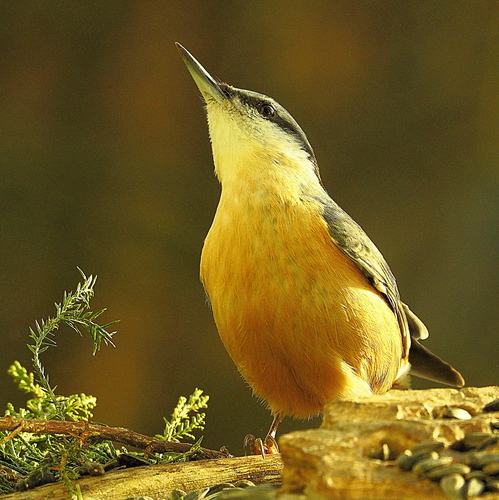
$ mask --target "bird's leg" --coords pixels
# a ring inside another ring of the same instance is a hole
[[[278,453],[279,449],[277,442],[275,438],[278,427],[284,417],[281,414],[277,413],[274,416],[273,421],[265,438],[264,442],[264,446],[267,454]]]
[[[274,416],[273,421],[267,434],[264,440],[257,438],[250,434],[245,437],[244,444],[245,454],[248,450],[252,455],[260,454],[264,457],[267,454],[274,454],[279,452],[279,448],[275,438],[278,427],[283,418],[284,417],[277,412]]]

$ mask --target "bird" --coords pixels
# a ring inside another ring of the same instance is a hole
[[[177,47],[204,101],[216,175],[221,184],[221,195],[211,227],[205,239],[201,255],[200,274],[221,340],[238,369],[257,397],[265,402],[274,419],[263,441],[247,436],[246,443],[259,445],[263,454],[277,452],[276,432],[283,417],[308,418],[321,414],[327,403],[385,393],[393,387],[408,387],[413,375],[455,387],[462,387],[465,382],[460,373],[420,343],[428,337],[428,329],[401,299],[395,277],[382,254],[360,226],[330,197],[322,183],[315,154],[305,133],[287,110],[270,97],[256,92],[237,88],[213,78],[183,46],[177,43]]]

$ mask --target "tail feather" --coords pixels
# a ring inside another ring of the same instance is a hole
[[[465,382],[461,374],[448,363],[444,361],[425,347],[420,344],[416,339],[412,339],[411,346],[409,353],[409,361],[411,365],[411,374],[423,378],[455,387],[463,387]]]
[[[411,366],[410,375],[414,375],[423,378],[455,387],[463,387],[465,382],[461,374],[446,362],[418,342],[429,337],[428,330],[424,324],[409,308],[405,303],[401,303],[406,316],[411,338],[411,346],[409,352],[409,362]]]
[[[423,322],[415,315],[405,303],[401,302],[403,309],[404,309],[408,325],[411,337],[411,338],[416,339],[420,339],[422,340],[428,338],[429,334],[427,329]]]

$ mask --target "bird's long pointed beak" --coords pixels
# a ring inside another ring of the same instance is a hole
[[[225,99],[225,96],[217,82],[215,80],[192,55],[180,44],[176,41],[176,45],[180,52],[189,71],[204,98],[208,97],[208,96],[218,101]]]

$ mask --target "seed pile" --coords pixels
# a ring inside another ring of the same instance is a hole
[[[277,497],[277,487],[270,484],[256,485],[251,481],[247,480],[241,480],[233,484],[220,484],[212,487],[197,490],[187,493],[181,490],[175,490],[171,492],[167,500],[275,500]]]
[[[439,483],[441,488],[448,498],[455,499],[465,499],[478,496],[487,492],[499,492],[499,433],[493,432],[499,428],[497,422],[491,424],[491,432],[476,432],[466,434],[463,439],[454,442],[447,448],[444,442],[436,440],[423,442],[401,453],[395,460],[395,464],[403,471],[411,471],[422,477]],[[484,407],[483,412],[499,412],[499,398]]]

